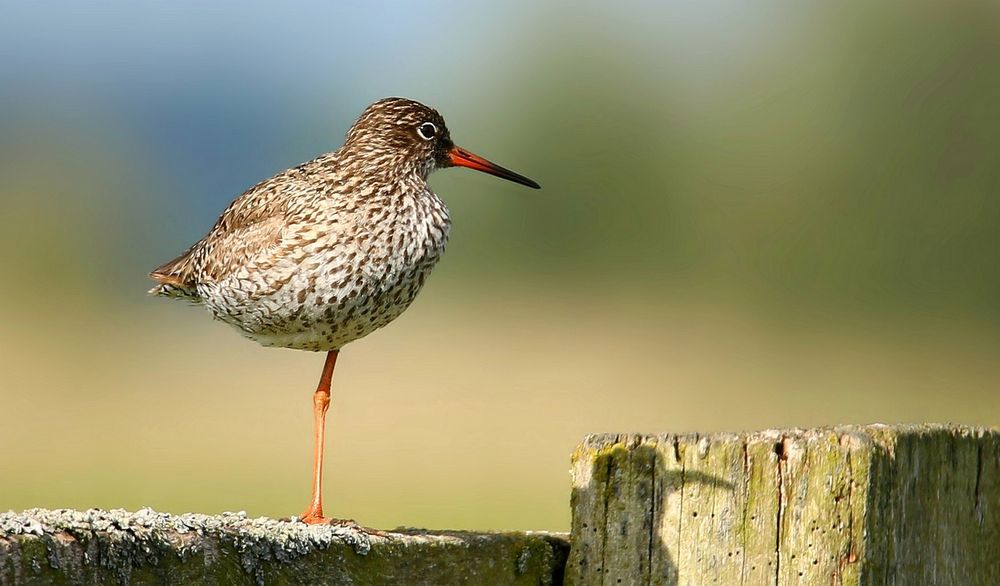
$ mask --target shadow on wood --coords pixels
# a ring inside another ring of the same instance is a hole
[[[587,449],[592,456],[584,465],[590,473],[585,482],[575,484],[571,499],[574,516],[573,534],[574,540],[567,573],[578,582],[595,583],[621,583],[619,568],[629,568],[631,579],[650,584],[656,576],[657,582],[672,586],[678,584],[678,569],[664,540],[664,504],[678,499],[682,508],[685,486],[698,485],[710,490],[732,491],[732,484],[718,476],[695,470],[686,471],[683,467],[670,469],[654,443],[643,442],[639,436],[615,436],[615,440],[601,446],[590,445]],[[609,546],[609,534],[614,536]]]

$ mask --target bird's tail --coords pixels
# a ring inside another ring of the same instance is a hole
[[[195,288],[180,286],[169,283],[162,283],[155,286],[148,291],[149,295],[181,299],[194,303],[200,303],[201,299]]]
[[[192,247],[182,255],[162,265],[150,273],[149,277],[157,282],[156,286],[149,290],[150,295],[185,299],[196,303],[201,301],[191,270],[191,259]]]

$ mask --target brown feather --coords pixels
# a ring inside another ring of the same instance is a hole
[[[193,247],[177,257],[158,267],[149,273],[149,277],[161,284],[172,285],[179,287],[185,287],[194,284],[186,282],[185,277],[189,278],[193,276],[189,271],[185,271],[186,266],[190,261],[190,257]]]

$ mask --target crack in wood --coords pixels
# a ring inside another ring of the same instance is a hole
[[[782,524],[786,500],[784,479],[786,455],[785,450],[785,443],[786,439],[783,435],[775,447],[775,452],[777,456],[777,491],[778,501],[776,515],[776,521],[775,544],[774,550],[775,556],[775,584],[780,584],[781,552],[781,546]]]
[[[652,452],[652,461],[650,465],[650,482],[652,501],[648,509],[648,517],[649,521],[647,551],[647,561],[645,577],[645,582],[650,585],[652,581],[652,571],[654,556],[654,542],[656,538],[657,514],[658,504],[661,500],[661,496],[657,492],[656,478],[657,466],[659,455],[659,451],[654,448]]]
[[[853,496],[855,488],[855,483],[853,465],[853,448],[849,443],[848,447],[847,458],[848,482],[847,493],[848,521],[848,546],[847,559],[849,563],[853,563],[856,559],[857,555],[856,548],[856,538],[854,524],[854,517]]]
[[[741,543],[742,555],[740,575],[741,577],[741,583],[745,584],[748,577],[746,571],[748,544],[747,519],[750,511],[749,488],[752,482],[749,452],[749,442],[745,437],[742,442],[743,472],[743,483],[740,489],[746,491],[744,495],[743,511],[741,529]]]
[[[974,490],[974,504],[973,511],[976,522],[981,526],[984,524],[984,511],[982,505],[982,498],[981,489],[983,466],[983,447],[981,442],[977,446],[977,462],[975,483]]]
[[[683,457],[683,453],[679,448],[679,438],[675,438],[675,454],[680,455],[679,461],[680,467],[680,483],[679,492],[680,496],[679,503],[679,513],[677,521],[677,526],[678,542],[676,551],[681,551],[682,541],[682,534],[684,515],[684,503],[686,464]],[[677,573],[680,574],[680,568]]]
[[[612,521],[612,517],[609,513],[609,504],[611,501],[611,494],[613,491],[614,483],[612,475],[614,467],[614,460],[613,455],[608,454],[605,475],[606,482],[603,493],[603,510],[605,524],[601,544],[601,563],[598,571],[602,577],[601,581],[603,582],[603,576],[609,571],[608,567],[607,544],[608,536],[611,531],[609,525]],[[619,437],[615,437],[615,443],[621,440]]]

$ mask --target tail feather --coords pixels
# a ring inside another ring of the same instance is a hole
[[[200,303],[201,299],[195,288],[182,287],[167,283],[163,283],[155,286],[148,291],[149,295],[181,299],[189,301],[193,303]]]
[[[191,267],[192,248],[176,258],[156,268],[148,276],[159,284],[148,291],[150,295],[183,298],[196,302],[200,301],[197,291],[197,287]]]

